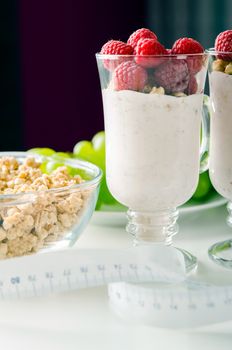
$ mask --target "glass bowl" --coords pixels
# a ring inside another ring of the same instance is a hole
[[[96,205],[102,173],[98,167],[90,163],[75,159],[64,158],[60,158],[65,166],[74,173],[80,175],[84,181],[70,186],[26,192],[20,192],[13,194],[4,194],[0,195],[0,259],[31,254],[36,252],[40,252],[55,249],[71,247],[80,236],[91,217]],[[51,158],[23,152],[0,152],[0,158],[5,157],[15,157],[20,164],[27,158],[32,157],[39,161],[51,161]],[[3,170],[1,168],[0,179],[1,183]]]

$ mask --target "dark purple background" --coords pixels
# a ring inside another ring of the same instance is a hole
[[[22,83],[22,93],[24,124],[24,148],[41,147],[51,147],[57,150],[71,150],[77,141],[81,139],[90,139],[96,131],[103,129],[103,118],[99,80],[95,58],[95,53],[99,51],[104,42],[112,38],[126,40],[129,34],[137,28],[144,26],[143,1],[126,1],[118,0],[114,2],[102,1],[85,1],[57,0],[53,1],[41,0],[21,0],[20,15],[21,49]]]
[[[103,117],[99,82],[95,58],[95,54],[107,40],[112,38],[126,40],[130,33],[139,28],[144,26],[154,30],[160,40],[166,47],[170,47],[177,38],[185,36],[193,37],[198,40],[206,47],[213,46],[214,39],[218,33],[231,27],[231,19],[232,3],[227,0],[212,0],[209,8],[205,1],[197,0],[116,0],[98,1],[86,0],[0,0],[0,88],[1,92],[0,105],[0,117],[1,125],[0,150],[21,150],[41,146],[48,146],[60,150],[71,150],[76,142],[82,139],[91,139],[94,133],[103,128]]]

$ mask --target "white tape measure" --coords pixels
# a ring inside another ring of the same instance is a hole
[[[148,323],[162,327],[190,327],[224,321],[232,319],[232,286],[215,286],[193,281],[186,277],[182,255],[176,249],[169,247],[139,246],[139,247],[122,250],[73,250],[61,251],[5,260],[0,262],[0,299],[20,299],[26,297],[37,297],[43,295],[108,284],[110,304],[117,313],[127,319]]]
[[[176,282],[181,281],[185,279],[185,273],[181,254],[174,249],[165,247],[157,249],[150,247],[144,246],[142,247],[133,248],[122,250],[71,250],[61,251],[5,260],[0,262],[0,299],[11,299],[45,295],[49,293],[59,292],[84,288],[122,281],[135,282],[157,281]]]
[[[161,327],[176,328],[188,328],[231,320],[232,320],[232,286],[217,287],[210,285],[199,284],[187,281],[178,285],[170,287],[170,286],[162,287],[151,285],[141,285],[122,283],[111,284],[109,287],[110,304],[115,312],[122,317],[128,320],[132,320]]]

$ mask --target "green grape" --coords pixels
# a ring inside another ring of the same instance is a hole
[[[49,148],[33,148],[27,151],[30,153],[32,153],[44,156],[51,156],[56,152],[53,149]]]
[[[76,168],[65,165],[68,169],[69,175],[73,177],[77,175],[79,175],[82,179],[87,181],[92,179],[92,178],[88,173],[88,172],[83,169]]]
[[[57,152],[53,154],[52,157],[54,160],[60,160],[60,158],[71,158],[70,154],[65,152]]]
[[[105,157],[105,132],[103,131],[101,131],[94,135],[93,139],[92,137],[92,141],[93,149],[96,151],[94,152],[100,153],[98,154],[103,156],[101,157]]]
[[[40,166],[40,170],[43,171],[41,172],[46,174],[47,172],[47,161],[43,161],[45,162],[42,162]]]
[[[81,176],[82,179],[88,181],[86,180],[91,180],[91,178],[88,173],[84,170],[83,169],[75,168],[69,165],[66,165],[64,161],[64,163],[59,162],[61,161],[54,160],[50,160],[47,162],[43,162],[40,167],[41,171],[44,173],[50,174],[59,167],[63,167],[64,166],[67,168],[69,175],[73,177],[77,175]]]
[[[46,173],[50,174],[59,167],[63,166],[63,164],[61,163],[59,163],[56,161],[51,160],[51,161],[46,162]]]
[[[112,196],[108,188],[106,181],[105,175],[103,175],[101,183],[99,197],[102,202],[106,204],[112,205],[117,203],[116,199]]]
[[[105,163],[104,159],[98,155],[93,148],[92,143],[89,141],[81,141],[77,143],[74,148],[74,157],[77,157],[90,162],[98,166],[99,166],[103,171],[105,167]]]
[[[94,150],[91,142],[89,141],[79,141],[75,146],[73,151],[74,155],[74,157],[82,158],[83,159],[91,162],[93,158],[94,154]]]
[[[93,148],[95,153],[94,154],[93,162],[97,165],[105,172],[105,133],[106,132],[103,131],[99,132],[94,136],[92,140]]]
[[[201,174],[200,173],[198,185],[196,190],[192,197],[192,198],[196,199],[200,199],[204,197],[209,193],[212,188],[212,184],[211,184],[209,176],[208,171],[207,171]]]
[[[93,153],[91,160],[88,160],[91,162],[101,168],[102,171],[105,172],[105,159],[103,159],[103,158],[99,156],[99,154],[95,152],[96,153]]]
[[[76,144],[73,151],[74,153],[74,157],[78,157],[88,161],[96,165],[102,169],[103,173],[103,177],[101,183],[98,200],[96,206],[96,210],[99,210],[103,204],[113,205],[118,203],[115,198],[111,194],[106,184],[105,171],[105,131],[100,131],[93,137],[92,142],[88,141],[81,141]]]
[[[67,152],[56,152],[54,156],[56,155],[60,157],[67,158],[71,158],[71,154]]]
[[[71,176],[75,176],[73,175],[72,174],[73,168],[71,166],[67,165],[66,165],[63,163],[51,160],[46,163],[46,173],[50,174],[59,167],[61,167],[65,166],[67,168],[68,172]],[[75,175],[77,175],[76,172]]]

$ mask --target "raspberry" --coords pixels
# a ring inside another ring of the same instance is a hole
[[[177,59],[175,60],[167,61],[161,65],[155,70],[154,75],[156,85],[161,86],[164,88],[167,93],[178,92],[184,92],[184,90],[188,87],[189,81],[189,75],[188,68],[187,64],[185,60],[181,60]]]
[[[163,55],[168,55],[168,53],[162,44],[161,44],[155,39],[140,39],[137,44],[135,51],[135,55],[137,55],[135,58],[136,63],[146,68],[153,68],[157,66],[162,62],[162,58],[158,57],[144,57],[142,56],[158,55],[156,56]]]
[[[102,54],[117,55],[129,55],[133,54],[133,48],[129,45],[121,41],[113,40],[111,40],[109,41],[103,45],[103,46],[100,53]]]
[[[193,54],[192,56],[188,56],[187,59],[188,67],[190,71],[190,73],[195,74],[200,71],[203,63],[203,59],[201,55],[196,55],[195,57],[195,54],[199,54],[204,52],[204,49],[199,42],[191,38],[181,38],[174,42],[171,53],[174,54]]]
[[[115,70],[113,73],[113,86],[115,90],[127,90],[142,91],[147,83],[148,77],[147,73],[145,69],[135,64],[134,62],[128,61],[129,62],[124,62],[119,65]]]
[[[100,52],[100,54],[111,55],[132,55],[133,53],[133,48],[129,45],[121,41],[111,40],[106,43],[103,46]],[[105,59],[104,62],[104,67],[109,70],[112,71],[121,63],[124,61],[126,61],[131,58],[125,57],[120,57],[122,58],[110,59]]]
[[[221,52],[227,52],[231,53],[230,55],[227,54],[223,55],[219,55],[217,56],[218,58],[223,60],[228,61],[232,60],[232,35],[232,30],[227,30],[225,31],[220,33],[217,37],[215,41],[215,50]]]
[[[139,40],[142,39],[148,38],[157,40],[157,38],[156,34],[151,31],[150,30],[145,28],[141,28],[132,33],[129,38],[127,42],[130,45],[135,49]]]
[[[172,48],[172,54],[192,54],[201,53],[205,50],[204,49],[199,42],[191,38],[181,38],[177,40],[176,40]]]
[[[186,94],[189,95],[196,94],[198,90],[198,86],[197,81],[194,75],[190,75],[189,79],[189,83],[187,89],[185,91]]]
[[[194,75],[194,74],[198,73],[201,69],[203,64],[203,58],[200,54],[200,56],[196,55],[197,56],[188,56],[187,58],[187,62],[190,74]]]

